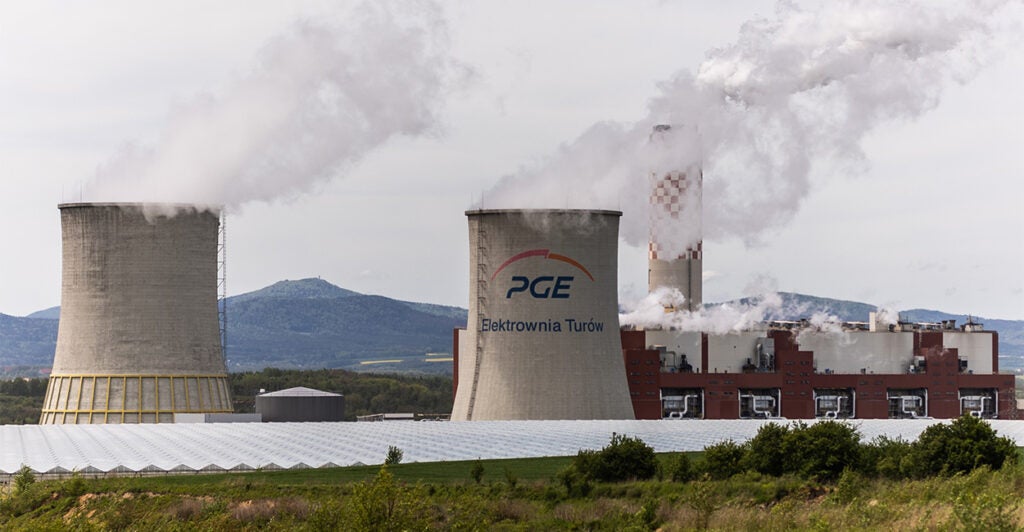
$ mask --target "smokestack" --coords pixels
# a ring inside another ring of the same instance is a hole
[[[659,288],[676,288],[685,296],[684,310],[695,311],[701,309],[702,301],[702,171],[698,165],[692,165],[684,171],[675,171],[662,174],[652,173],[650,181],[649,248],[649,291],[653,292]],[[651,142],[661,142],[671,129],[670,125],[656,125],[651,135]],[[686,227],[692,240],[685,244],[674,240],[680,237],[673,228]]]
[[[467,330],[459,332],[458,385],[451,420],[635,419],[622,358],[617,302],[617,256],[619,212],[590,210],[480,210],[467,212],[470,241],[470,297]]]
[[[40,424],[107,423],[150,423],[173,422],[174,413],[231,413],[232,407],[219,336],[217,281],[218,214],[183,205],[78,203],[60,205],[63,246],[61,313],[54,361]],[[149,211],[178,212],[172,216],[147,216]]]

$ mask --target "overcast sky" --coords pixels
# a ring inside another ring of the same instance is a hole
[[[228,218],[228,293],[248,292],[280,280],[319,277],[347,289],[410,300],[466,307],[468,290],[467,210],[502,178],[545,159],[599,121],[630,123],[643,119],[660,83],[680,71],[696,72],[708,51],[735,43],[743,22],[775,11],[771,2],[591,1],[442,2],[440,15],[451,46],[444,49],[449,78],[443,91],[433,95],[431,124],[395,125],[400,134],[383,134],[321,179],[267,199],[244,202]],[[809,188],[793,218],[748,242],[734,236],[704,241],[705,302],[745,296],[766,284],[778,290],[860,301],[902,309],[921,307],[999,318],[1024,319],[1024,50],[1009,37],[996,43],[983,68],[963,83],[952,82],[941,91],[938,105],[915,120],[886,121],[863,140],[864,165],[815,168]],[[60,231],[57,203],[85,200],[89,182],[129,144],[156,143],[176,110],[205,94],[225,94],[252,73],[262,50],[301,21],[330,21],[339,17],[333,2],[234,1],[230,2],[104,2],[7,2],[0,7],[0,313],[22,315],[60,303]],[[620,298],[628,302],[646,291],[646,246],[620,247]],[[1020,18],[1019,5],[1003,12]]]

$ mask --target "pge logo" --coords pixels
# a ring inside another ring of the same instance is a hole
[[[512,276],[512,284],[505,295],[507,299],[518,293],[527,293],[534,298],[545,299],[566,299],[570,297],[571,284],[574,280],[575,276],[554,276],[544,275],[532,279],[525,276]],[[514,262],[531,257],[541,257],[561,261],[569,264],[580,270],[593,282],[594,278],[585,267],[575,260],[563,255],[552,253],[547,249],[537,249],[523,252],[516,255],[507,260],[496,270],[491,278],[492,282],[502,270]]]

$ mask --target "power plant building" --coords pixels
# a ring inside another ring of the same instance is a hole
[[[44,424],[87,423],[173,423],[175,413],[231,413],[232,407],[221,343],[217,296],[219,214],[185,205],[76,203],[59,205],[62,225],[62,304],[54,362],[40,422]]]
[[[815,329],[808,321],[762,323],[754,327],[725,334],[666,329],[622,330],[622,340],[632,402],[637,419],[851,418],[951,418],[966,414],[987,418],[1017,418],[1014,376],[998,373],[998,335],[971,321],[958,328],[953,321],[926,324],[888,323],[872,312],[867,322],[834,324],[827,332]],[[664,308],[666,313],[701,311],[702,214],[702,173],[695,165],[685,171],[652,176],[650,200],[649,290],[674,289],[684,296],[684,308]],[[668,241],[674,232],[688,235],[692,239],[680,256],[663,258],[663,250],[681,247]],[[656,125],[651,141],[657,141],[672,128]]]
[[[998,333],[983,330],[981,324],[932,323],[881,325],[874,314],[869,323],[844,323],[841,331],[816,332],[800,322],[767,322],[756,329],[720,335],[669,330],[623,330],[622,339],[633,405],[638,419],[814,419],[954,418],[966,414],[989,419],[1017,419],[1014,376],[998,372]]]
[[[592,419],[604,417],[647,419],[888,419],[954,418],[965,414],[988,419],[1016,419],[1021,417],[1016,404],[1014,375],[998,372],[998,334],[971,320],[959,326],[952,319],[939,323],[890,322],[873,313],[862,322],[834,323],[823,331],[806,320],[766,322],[722,335],[704,331],[624,327],[619,338],[608,338],[609,310],[617,305],[615,286],[599,284],[614,278],[615,234],[568,220],[569,211],[540,212],[532,223],[526,211],[470,211],[471,291],[468,329],[455,331],[455,406],[452,419]],[[651,176],[648,291],[675,290],[684,298],[663,310],[667,314],[702,311],[702,172],[696,164],[686,170]],[[579,323],[594,316],[606,327],[601,335],[522,331],[514,328],[560,323],[571,315]],[[632,415],[612,409],[619,396],[620,367],[624,366]],[[607,348],[622,345],[618,369],[611,363]],[[572,300],[560,285],[563,275],[572,280]],[[651,141],[657,141],[672,128],[657,125]],[[580,270],[594,272],[590,283]],[[682,233],[686,242],[670,241]]]
[[[470,297],[467,330],[456,330],[454,342],[456,392],[451,420],[634,419],[622,359],[617,307],[617,277],[618,211],[582,210],[477,210],[468,212],[470,254]]]

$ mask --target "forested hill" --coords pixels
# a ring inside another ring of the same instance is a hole
[[[267,367],[321,369],[340,368],[361,371],[451,373],[450,355],[453,328],[465,327],[467,311],[462,308],[404,301],[377,295],[368,295],[345,289],[318,278],[282,281],[259,290],[227,298],[228,366],[231,371],[257,370]],[[23,318],[0,314],[0,377],[44,375],[53,360],[59,308],[50,308]],[[866,321],[875,305],[790,293],[780,293],[782,304],[768,319],[800,319],[821,311],[848,321]],[[1024,321],[981,319],[986,328],[999,331],[1001,367],[1007,369],[1024,367]],[[901,312],[910,321],[966,320],[966,316],[918,309]],[[729,303],[751,303],[749,299]]]
[[[227,302],[228,328],[228,364],[231,371],[271,367],[294,368],[334,368],[451,372],[451,362],[426,362],[428,353],[450,354],[453,328],[465,325],[466,311],[462,309],[402,301],[375,295],[366,295],[340,288],[320,279],[305,279],[296,281],[282,281],[261,290],[229,298]]]
[[[254,412],[254,398],[262,388],[269,392],[300,386],[339,393],[345,396],[345,419],[355,420],[357,416],[385,412],[400,412],[434,414],[450,413],[452,405],[452,378],[444,375],[374,374],[359,373],[342,370],[297,371],[268,368],[262,371],[233,373],[229,376],[235,412]],[[0,424],[33,424],[38,422],[47,385],[46,378],[0,380]]]

